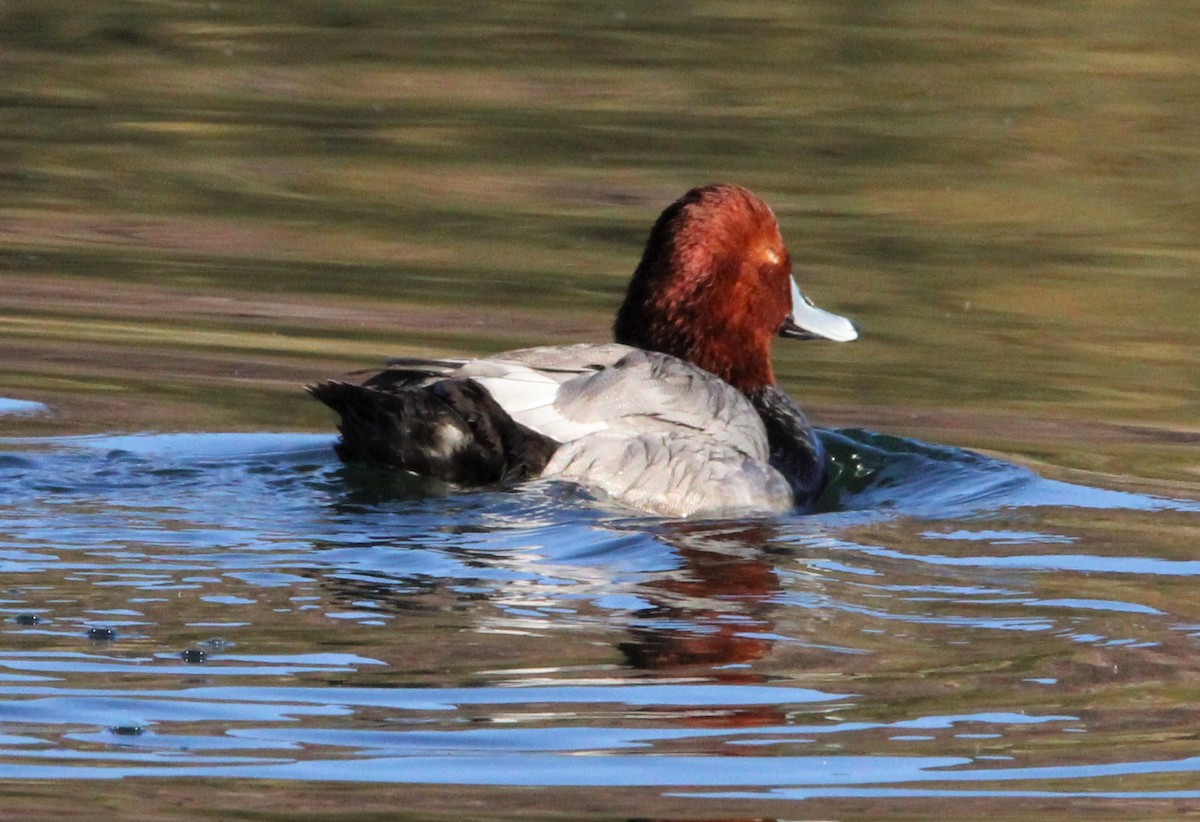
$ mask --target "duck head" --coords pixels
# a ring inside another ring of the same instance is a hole
[[[856,324],[845,318],[819,309],[802,294],[791,272],[791,262],[773,212],[759,197],[739,186],[722,184],[693,189],[663,211],[652,229],[643,256],[630,282],[624,302],[618,312],[614,329],[616,342],[674,355],[709,371],[744,392],[776,382],[770,358],[771,344],[776,335],[796,339],[822,338],[846,343],[860,336]]]

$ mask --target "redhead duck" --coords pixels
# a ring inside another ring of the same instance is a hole
[[[342,417],[337,453],[343,461],[382,464],[458,485],[475,486],[541,477],[574,482],[626,506],[664,516],[706,516],[809,508],[824,486],[826,469],[823,448],[797,404],[777,386],[769,353],[773,338],[855,340],[860,332],[852,321],[819,309],[798,290],[774,214],[761,199],[738,185],[714,185],[691,190],[660,214],[615,320],[615,343],[526,348],[476,360],[398,359],[360,385],[329,380],[306,389]]]

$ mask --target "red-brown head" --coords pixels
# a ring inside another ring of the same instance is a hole
[[[819,310],[800,293],[791,274],[791,262],[772,211],[761,199],[742,187],[720,184],[691,190],[665,210],[655,223],[614,325],[616,342],[668,353],[708,370],[743,391],[775,383],[770,357],[771,340],[778,335],[800,338],[822,337],[842,341],[857,339],[858,331],[851,321]]]

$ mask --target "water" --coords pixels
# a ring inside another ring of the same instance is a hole
[[[495,492],[428,497],[374,472],[340,466],[325,434],[125,435],[3,441],[0,517],[5,649],[0,654],[1,779],[209,778],[554,788],[655,788],[668,797],[743,800],[834,798],[1199,798],[1200,763],[1186,743],[1193,715],[1172,698],[1196,675],[1197,616],[1188,595],[1200,562],[1179,550],[1178,533],[1195,533],[1199,502],[1052,481],[1011,463],[916,441],[849,430],[824,433],[840,471],[820,514],[745,521],[685,522],[634,517],[590,503],[579,490],[543,482]],[[1123,539],[1112,544],[1112,522],[1121,522]]]
[[[1196,732],[1200,476],[1198,231],[1200,21],[1188,3],[1078,4],[747,2],[647,6],[319,1],[147,4],[0,0],[0,794],[9,815],[58,818],[99,806],[124,819],[180,816],[458,819],[929,818],[1173,818],[1200,809]],[[774,356],[782,383],[821,426],[837,470],[815,515],[678,523],[602,508],[577,489],[547,482],[477,493],[443,493],[333,459],[331,417],[299,387],[401,355],[469,355],[534,344],[607,340],[612,314],[657,212],[689,187],[718,179],[747,184],[774,206],[806,293],[865,328],[856,344],[779,343]]]

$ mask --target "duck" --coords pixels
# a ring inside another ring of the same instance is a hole
[[[397,358],[363,381],[327,380],[305,388],[340,417],[336,453],[343,462],[376,464],[461,488],[496,486],[540,478],[573,483],[599,499],[636,512],[665,517],[704,518],[810,510],[826,485],[827,467],[822,443],[797,403],[778,386],[770,355],[774,339],[852,341],[861,336],[859,326],[848,318],[820,309],[799,290],[775,214],[761,198],[742,186],[724,183],[693,188],[665,209],[653,225],[613,324],[613,342],[531,347],[474,359]]]

